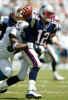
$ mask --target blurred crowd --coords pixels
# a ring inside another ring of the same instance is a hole
[[[17,6],[23,6],[27,4],[33,5],[31,6],[34,8],[35,8],[39,9],[41,5],[46,4],[50,4],[54,9],[55,14],[57,15],[57,19],[59,19],[61,24],[62,24],[62,25],[67,27],[66,31],[68,31],[68,1],[66,0],[0,0],[0,16],[3,15],[9,15],[10,11],[11,13],[12,8],[16,7]]]
[[[33,6],[35,8],[41,8],[39,7],[43,4],[51,4],[53,7],[56,15],[57,15],[61,22],[65,24],[66,26],[68,22],[68,9],[67,11],[68,7],[68,1],[66,0],[2,0],[4,1],[0,0],[0,14],[5,13],[5,14],[9,14],[9,13],[11,10],[11,8],[18,6],[24,5],[23,6],[26,4],[29,4]],[[3,10],[2,12],[2,9],[6,9],[8,10]],[[5,11],[5,12],[4,13],[4,11]]]

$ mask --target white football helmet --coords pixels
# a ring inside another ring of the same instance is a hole
[[[40,9],[39,14],[42,19],[44,19],[48,21],[53,20],[51,19],[55,17],[54,12],[54,10],[52,6],[48,4],[49,5],[42,5]]]

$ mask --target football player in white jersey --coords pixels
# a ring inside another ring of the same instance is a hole
[[[18,22],[16,26],[15,28],[15,26],[11,27],[7,27],[6,31],[3,38],[0,40],[0,61],[1,65],[0,66],[0,70],[3,72],[4,76],[8,77],[9,78],[12,74],[12,68],[11,67],[12,65],[8,59],[10,57],[14,55],[16,51],[17,53],[18,51],[23,49],[24,47],[24,50],[27,46],[27,44],[25,44],[21,43],[21,39],[18,37],[21,37],[20,34],[20,29],[22,29],[27,26],[28,26],[28,23],[24,21],[22,22]],[[17,18],[18,20],[22,20],[23,17],[21,17],[25,15],[22,15],[22,10],[20,10],[19,14],[20,12],[20,16],[15,16],[14,14],[14,18]],[[32,10],[29,14],[29,16],[25,16],[27,17],[24,19],[28,19],[26,18],[28,17],[32,14]],[[21,76],[21,72],[22,73],[21,71],[19,76]],[[23,69],[26,70],[26,67]],[[22,76],[25,77],[25,74]],[[27,63],[25,61],[25,60],[23,62]],[[3,81],[0,82],[1,84]],[[24,54],[23,52],[22,56]],[[25,57],[24,55],[23,59]],[[24,71],[23,71],[24,73],[26,72]],[[20,43],[19,41],[20,39]],[[17,39],[18,38],[18,41]],[[25,67],[25,64],[24,65]]]
[[[0,62],[1,64],[0,64],[0,69],[3,72],[4,76],[5,76],[9,78],[12,75],[12,67],[11,66],[12,66],[11,62],[9,61],[9,56],[11,58],[11,56],[13,56],[15,54],[16,50],[14,50],[18,48],[18,49],[20,49],[24,47],[24,48],[27,46],[22,44],[23,45],[19,44],[19,48],[17,43],[19,42],[13,38],[13,40],[10,38],[13,37],[13,35],[11,35],[12,33],[16,33],[16,31],[14,27],[11,28],[11,27],[8,27],[6,31],[6,32],[2,40],[0,41]],[[13,42],[11,42],[12,40]],[[10,34],[11,33],[11,34]],[[21,45],[21,46],[20,45]]]
[[[4,18],[3,22],[1,22],[1,27],[0,27],[2,32],[1,32],[1,35],[0,35],[0,47],[1,49],[0,50],[1,55],[0,55],[1,59],[3,57],[4,59],[5,57],[8,58],[8,56],[10,56],[10,53],[12,55],[12,53],[11,52],[12,52],[12,49],[11,46],[10,46],[10,48],[8,47],[6,48],[6,45],[13,45],[11,43],[7,43],[8,42],[9,38],[8,38],[8,35],[10,31],[12,26],[14,26],[17,23],[18,20],[22,20],[22,18],[24,18],[24,17],[22,17],[22,10],[21,9],[22,9],[22,7],[20,8],[19,7],[16,7],[16,8],[12,9],[12,12],[10,14],[8,18]],[[0,80],[4,79],[5,78],[5,74],[4,73],[0,72],[0,76],[2,76],[0,77]],[[32,13],[32,11],[28,14],[28,16],[25,15],[25,19],[27,19],[27,17],[29,17],[29,15]],[[19,27],[19,24],[21,24],[21,22],[18,22],[17,27]],[[2,70],[4,70],[4,68],[2,67]],[[13,29],[13,31],[17,31]],[[7,68],[8,71],[10,70]],[[4,49],[4,46],[6,49]],[[3,64],[3,66],[6,64]],[[6,30],[6,28],[8,29]],[[2,51],[4,51],[4,53]],[[7,75],[9,77],[9,75]],[[5,32],[5,31],[7,31]],[[9,52],[9,51],[11,51]],[[5,72],[6,73],[6,71]],[[18,15],[19,14],[19,15]],[[7,27],[8,27],[8,28]],[[8,38],[8,39],[7,39]],[[2,56],[2,57],[1,57]],[[10,67],[11,68],[11,67]]]

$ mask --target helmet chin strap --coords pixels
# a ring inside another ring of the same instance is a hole
[[[50,22],[51,20],[52,19],[48,19],[47,17],[47,22]]]

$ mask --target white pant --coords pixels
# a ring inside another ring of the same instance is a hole
[[[7,59],[0,59],[0,69],[6,77],[10,77],[12,74],[12,67],[10,66],[12,66],[9,60]]]
[[[28,57],[27,53],[25,53],[24,51],[20,53],[18,57],[19,62],[20,61],[19,68],[20,66],[20,70],[18,76],[18,77],[20,80],[24,80],[27,74],[28,68],[33,67],[33,63],[29,56]],[[40,68],[40,65],[41,67],[40,62],[38,58],[38,56],[34,49],[29,49],[30,54],[32,54],[37,63]],[[20,57],[20,60],[19,59]]]
[[[39,60],[37,52],[33,49],[30,49],[29,47],[29,51],[33,56],[37,63],[39,68],[41,67],[41,64]],[[33,65],[33,62],[32,63]]]
[[[48,44],[47,46],[48,50],[51,55],[55,60],[58,64],[59,62],[59,58],[56,52],[56,50],[52,45]]]
[[[19,75],[17,75],[20,80],[24,80],[27,74],[28,68],[28,67],[32,65],[28,57],[23,50],[22,52],[20,52],[16,55],[15,59],[18,63],[17,62],[16,67],[20,67],[18,68],[20,69],[18,74]],[[17,66],[17,65],[18,65],[18,66]]]

